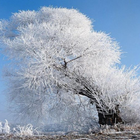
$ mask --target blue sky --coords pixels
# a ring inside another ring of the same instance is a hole
[[[69,8],[73,8],[77,9],[81,12],[86,15],[93,21],[94,29],[94,30],[98,31],[102,31],[108,34],[118,42],[121,47],[122,53],[123,51],[121,63],[122,65],[126,65],[128,67],[138,65],[140,64],[140,10],[140,0],[0,0],[0,19],[8,19],[12,14],[13,13],[17,12],[20,10],[38,10],[43,6],[64,7]],[[3,78],[2,77],[2,70],[4,66],[4,65],[8,63],[7,61],[1,53],[0,56],[0,121],[4,119],[5,118],[10,119],[10,114],[9,117],[6,110],[7,102],[6,104],[6,99],[4,93],[4,91],[6,83],[5,83]]]

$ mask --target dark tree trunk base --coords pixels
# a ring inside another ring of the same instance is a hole
[[[119,123],[123,123],[123,121],[120,115],[119,106],[118,104],[115,109],[117,110],[113,111],[115,110],[109,110],[108,113],[102,112],[101,113],[98,109],[100,108],[96,106],[98,112],[99,122],[100,125],[113,125]]]
[[[123,123],[123,122],[120,116],[115,113],[111,114],[103,115],[105,114],[99,113],[98,114],[99,120],[99,124],[102,125],[113,125],[119,123]]]

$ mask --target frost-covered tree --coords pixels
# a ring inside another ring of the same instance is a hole
[[[100,124],[113,124],[113,123],[128,119],[128,115],[123,114],[124,110],[129,110],[129,115],[133,109],[128,106],[128,102],[133,104],[138,98],[140,89],[139,80],[135,75],[135,70],[118,69],[116,64],[120,62],[120,55],[121,53],[118,44],[114,41],[106,34],[102,32],[98,32],[94,31],[90,20],[84,15],[73,9],[57,8],[48,8],[44,7],[37,11],[21,11],[18,13],[13,14],[9,21],[0,21],[0,38],[4,53],[11,59],[13,63],[5,73],[5,77],[7,77],[9,81],[9,96],[15,105],[16,103],[15,110],[17,111],[22,115],[38,118],[47,114],[47,111],[51,108],[58,105],[60,101],[68,105],[74,104],[77,100],[78,97],[87,97],[90,103],[95,105],[98,111],[99,121]],[[129,118],[133,118],[131,114]]]
[[[7,120],[5,120],[5,123],[3,129],[3,133],[5,133],[9,134],[10,132],[10,127]]]
[[[2,122],[0,122],[0,134],[3,132],[2,128],[3,130],[2,126]]]

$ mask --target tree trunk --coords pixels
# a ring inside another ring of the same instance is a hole
[[[123,123],[123,122],[120,116],[119,106],[116,106],[116,111],[110,110],[109,109],[109,113],[107,113],[99,111],[99,107],[96,106],[98,112],[99,122],[100,125],[113,125],[119,123]]]
[[[113,125],[119,123],[124,123],[120,115],[119,106],[120,105],[116,105],[115,110],[116,111],[112,110],[109,110],[107,114],[104,110],[103,112],[102,110],[97,104],[99,103],[95,100],[97,99],[92,96],[92,92],[85,86],[87,90],[83,91],[85,90],[81,90],[81,92],[79,92],[79,94],[87,97],[90,99],[90,102],[93,106],[94,102],[96,104],[96,108],[98,113],[99,123],[101,125]],[[106,108],[108,109],[107,105]],[[102,103],[103,105],[103,100]]]

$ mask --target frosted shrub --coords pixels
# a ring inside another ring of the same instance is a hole
[[[0,133],[2,133],[2,123],[0,121]]]
[[[13,130],[15,133],[15,135],[22,136],[33,136],[34,135],[34,131],[38,132],[34,129],[33,130],[33,125],[29,124],[25,126],[21,126],[19,125],[15,128],[13,128]]]
[[[3,129],[3,133],[9,134],[10,132],[10,127],[7,120],[5,120],[5,123]]]

